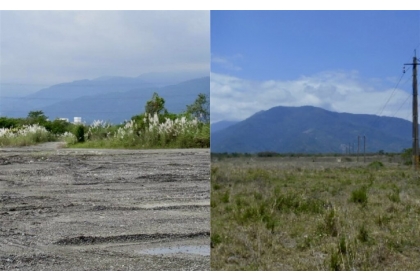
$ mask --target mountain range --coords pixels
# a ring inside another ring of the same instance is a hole
[[[211,132],[213,133],[217,131],[222,130],[233,125],[234,124],[238,123],[238,121],[218,121],[220,122],[212,123],[211,126]]]
[[[211,152],[216,153],[228,152],[253,153],[268,151],[280,153],[344,153],[349,146],[353,146],[353,151],[357,152],[358,140],[360,144],[360,151],[363,151],[364,138],[366,142],[366,152],[377,152],[381,150],[385,152],[400,152],[404,149],[412,147],[412,123],[403,119],[365,114],[337,113],[311,106],[295,107],[288,107],[278,106],[265,111],[261,111],[242,121],[226,126],[226,122],[212,124],[211,135]]]
[[[185,111],[187,105],[192,104],[200,93],[210,95],[210,77],[197,78],[179,82],[185,75],[176,73],[160,75],[156,73],[149,73],[135,78],[125,77],[102,77],[91,80],[81,80],[54,85],[25,96],[17,98],[2,98],[0,102],[0,116],[15,117],[26,117],[30,111],[42,110],[49,119],[66,118],[72,121],[74,117],[82,117],[82,121],[89,124],[95,120],[102,120],[117,124],[129,119],[133,116],[143,113],[147,101],[151,99],[154,92],[165,99],[165,108],[172,113],[180,113]]]

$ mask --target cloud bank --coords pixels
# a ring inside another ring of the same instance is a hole
[[[1,83],[44,84],[52,84],[80,79],[90,79],[105,75],[126,76],[134,77],[147,72],[191,71],[210,72],[210,11],[1,11]]]
[[[262,110],[266,110],[276,106],[302,106],[309,105],[323,108],[330,111],[363,114],[374,114],[384,116],[393,116],[411,120],[411,94],[399,88],[384,88],[378,80],[363,81],[356,71],[351,72],[322,72],[312,76],[303,76],[296,80],[284,81],[279,80],[257,81],[244,80],[233,76],[215,73],[211,73],[211,123],[223,120],[243,120]],[[389,98],[389,102],[384,106]],[[408,78],[403,80],[407,82]]]

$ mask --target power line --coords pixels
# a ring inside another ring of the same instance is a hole
[[[386,106],[394,95],[399,84],[401,80],[405,73],[405,71],[404,71],[401,76],[390,96],[380,111],[375,115],[381,115]]]
[[[382,108],[383,109],[380,109],[376,115],[379,117],[375,118],[375,119],[370,127],[375,127],[379,121],[380,120],[379,118],[383,112],[386,106],[395,94],[396,91],[406,71],[404,70],[398,81],[393,90],[390,96]],[[394,117],[396,113],[397,113],[407,100],[410,95],[409,95],[405,101],[401,104],[399,109],[394,113]],[[366,128],[359,132],[366,137],[365,135],[367,134],[366,129]],[[403,84],[403,85],[409,81],[409,77]]]
[[[404,101],[396,111],[393,115],[392,117],[396,117],[395,116],[402,107],[406,102],[409,98],[410,96],[409,94],[406,99]]]
[[[392,116],[392,117],[396,117],[395,116],[407,101],[411,95],[409,94],[408,94],[406,99],[404,101],[395,112]],[[409,81],[412,79],[409,77],[408,77],[403,84],[404,85]],[[408,117],[409,116],[405,117],[408,118]]]

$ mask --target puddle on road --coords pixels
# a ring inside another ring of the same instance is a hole
[[[191,254],[196,254],[204,256],[209,256],[210,254],[210,246],[202,245],[197,245],[195,246],[177,246],[165,247],[153,248],[145,250],[140,251],[141,254],[157,255],[168,254],[182,253]]]

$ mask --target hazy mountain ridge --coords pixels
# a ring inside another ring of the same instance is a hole
[[[26,117],[29,111],[42,110],[50,119],[61,118],[67,118],[71,120],[76,116],[89,123],[96,119],[108,120],[114,123],[118,123],[130,118],[134,115],[142,113],[146,103],[152,96],[154,92],[165,98],[165,105],[169,112],[180,113],[195,100],[199,93],[210,94],[210,77],[199,78],[183,81],[173,85],[163,86],[148,82],[140,76],[135,78],[126,77],[106,76],[90,80],[81,80],[54,85],[29,95],[15,99],[5,98],[0,101],[0,116],[15,117]],[[148,75],[157,80],[169,82],[176,80],[178,76],[185,76],[185,73],[168,79],[163,75],[159,77],[158,72]]]
[[[336,113],[312,106],[294,107],[286,107],[278,106],[254,115],[245,120],[218,131],[211,131],[211,152],[245,152],[252,153],[264,151],[270,151],[282,153],[342,153],[349,144],[353,145],[355,151],[357,151],[357,140],[360,135],[360,146],[363,150],[363,136],[366,136],[366,151],[375,152],[382,150],[389,152],[399,152],[403,149],[412,146],[411,122],[402,119],[364,114]]]
[[[146,102],[151,99],[154,92],[156,92],[165,99],[165,106],[168,111],[174,113],[180,113],[186,110],[186,106],[194,102],[200,92],[209,95],[210,90],[209,81],[209,77],[183,82],[177,85],[158,88],[150,88],[136,89],[120,93],[114,93],[100,94],[92,96],[86,96],[70,101],[64,101],[48,106],[42,108],[46,115],[52,118],[63,117],[72,119],[75,116],[81,116],[83,121],[89,123],[95,120],[102,120],[114,123],[120,123],[125,120],[129,120],[132,116],[143,113],[145,108]]]

